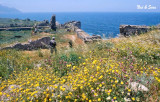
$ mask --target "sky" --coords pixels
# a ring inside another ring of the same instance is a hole
[[[15,8],[23,12],[160,12],[160,0],[0,0],[0,4],[4,6],[11,7]]]

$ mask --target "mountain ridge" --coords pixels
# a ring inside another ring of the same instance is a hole
[[[0,11],[1,15],[3,13],[21,13],[21,11],[15,8],[12,8],[5,6],[4,7],[1,3],[0,6]]]

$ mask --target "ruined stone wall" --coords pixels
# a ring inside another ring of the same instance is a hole
[[[120,31],[120,35],[126,36],[137,35],[142,34],[140,33],[145,33],[151,30],[151,27],[147,26],[131,25],[120,25],[120,29],[119,27]]]
[[[100,35],[92,35],[92,36],[88,34],[82,30],[81,29],[77,29],[76,32],[76,33],[79,39],[80,38],[81,39],[85,42],[89,42],[96,41],[102,39]]]
[[[12,46],[7,47],[3,48],[3,50],[6,49],[11,49],[24,50],[35,50],[40,49],[38,48],[44,49],[48,48],[48,46],[50,42],[51,38],[49,37],[44,37],[42,38],[34,41],[28,42],[30,43],[23,44],[19,43]]]
[[[14,28],[0,28],[0,31],[17,31],[26,30],[30,30],[34,27],[16,27]]]

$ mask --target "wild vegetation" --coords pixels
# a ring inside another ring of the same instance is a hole
[[[0,85],[0,97],[1,101],[21,101],[25,102],[32,101],[43,101],[47,102],[56,101],[80,101],[95,102],[99,101],[116,102],[130,101],[137,102],[147,101],[148,102],[158,102],[160,99],[160,31],[151,31],[151,32],[137,36],[133,36],[128,38],[114,38],[88,44],[84,44],[75,46],[77,44],[74,44],[73,48],[66,47],[65,49],[60,47],[59,46],[57,54],[50,55],[49,50],[27,51],[6,50],[0,51],[0,74],[1,78]],[[133,82],[140,83],[150,90],[141,90],[137,88],[139,87],[133,89],[130,85]],[[59,39],[57,43],[61,41],[61,43],[67,43],[67,41],[62,41],[60,35],[54,35]]]

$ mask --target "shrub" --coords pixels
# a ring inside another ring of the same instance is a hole
[[[41,49],[38,50],[38,55],[39,57],[43,57],[43,52],[42,54]]]
[[[31,59],[29,59],[25,56],[23,56],[21,52],[14,50],[3,50],[1,51],[0,52],[0,77],[2,77],[4,79],[8,79],[10,75],[13,71],[20,72],[26,69],[27,68],[32,68],[34,67],[34,63],[32,62],[31,64],[30,60]]]

